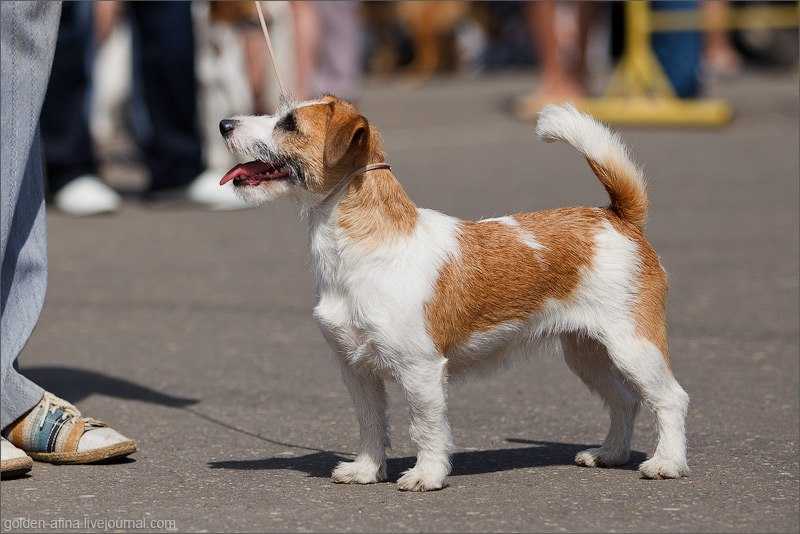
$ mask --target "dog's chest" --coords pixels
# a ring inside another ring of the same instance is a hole
[[[436,349],[428,333],[424,311],[426,303],[430,301],[442,261],[456,253],[455,220],[428,210],[420,210],[418,225],[413,234],[379,247],[363,247],[342,239],[333,225],[319,225],[311,231],[311,254],[318,300],[314,314],[329,342],[341,351],[362,356],[370,352],[379,353],[378,357],[391,358],[392,354],[413,353],[435,353]]]
[[[311,236],[312,263],[317,301],[314,311],[314,316],[328,341],[340,352],[348,355],[365,351],[371,327],[368,317],[373,314],[370,308],[370,299],[365,299],[362,295],[371,291],[363,285],[369,284],[370,276],[360,262],[353,260],[343,248],[334,231],[327,228],[321,228]]]

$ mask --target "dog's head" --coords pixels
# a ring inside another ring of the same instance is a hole
[[[319,100],[290,105],[273,116],[238,116],[220,121],[220,130],[230,150],[248,162],[237,165],[222,178],[221,185],[231,181],[239,194],[248,202],[258,204],[290,194],[296,194],[301,197],[322,198],[334,188],[343,177],[366,164],[383,161],[379,139],[365,118],[352,104],[332,96],[327,96]]]

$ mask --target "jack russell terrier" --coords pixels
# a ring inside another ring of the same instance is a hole
[[[360,449],[354,461],[340,463],[332,472],[334,482],[366,484],[385,480],[388,433],[385,380],[395,380],[403,390],[410,408],[410,437],[418,447],[416,464],[397,480],[400,490],[425,491],[444,488],[450,468],[449,453],[453,446],[447,418],[446,380],[469,369],[497,364],[514,352],[530,352],[535,344],[550,340],[560,342],[567,365],[610,409],[610,429],[602,446],[577,453],[576,464],[590,467],[619,465],[628,462],[635,417],[642,401],[656,413],[659,440],[653,456],[638,467],[644,478],[678,478],[688,473],[684,427],[689,398],[671,372],[665,323],[666,275],[644,232],[648,203],[642,170],[634,164],[620,138],[598,122],[570,106],[549,106],[541,112],[536,133],[546,141],[565,141],[581,153],[611,198],[607,208],[563,208],[475,221],[462,220],[415,206],[389,168],[378,130],[352,105],[331,95],[318,100],[288,105],[274,116],[239,116],[219,122],[229,149],[245,161],[224,175],[220,184],[230,182],[245,200],[255,205],[287,195],[296,198],[310,222],[310,244],[317,299],[314,315],[341,365],[344,381],[352,397],[360,429]]]

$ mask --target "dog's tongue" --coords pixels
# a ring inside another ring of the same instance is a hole
[[[236,165],[225,174],[220,181],[220,185],[223,185],[237,178],[243,177],[246,178],[262,178],[265,180],[269,179],[275,172],[275,168],[271,165],[260,161],[252,161],[250,162]]]

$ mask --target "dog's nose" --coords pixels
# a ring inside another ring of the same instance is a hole
[[[224,119],[219,122],[219,127],[220,132],[224,138],[233,131],[238,123],[238,121],[233,119]]]

